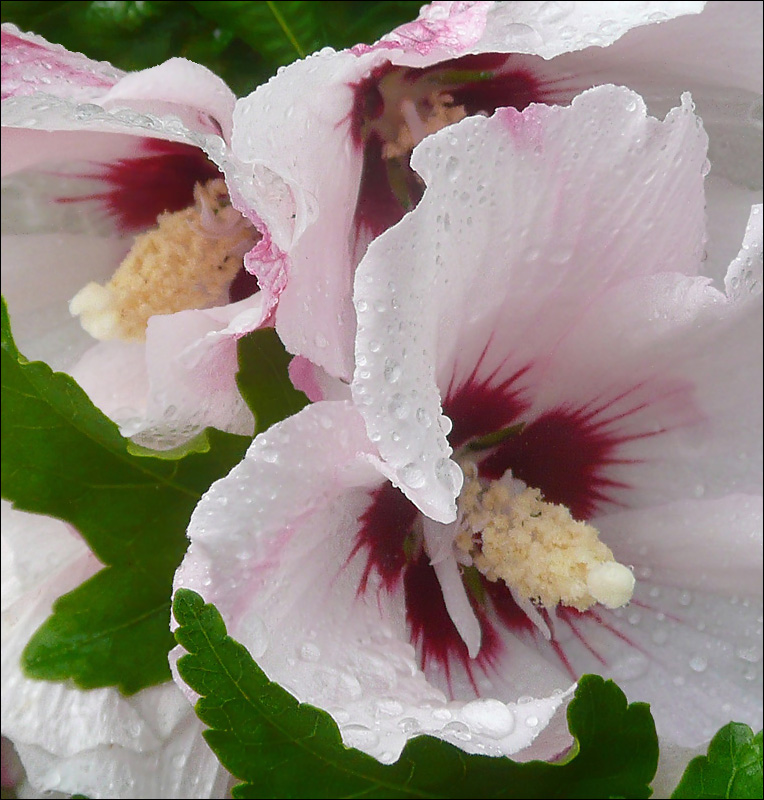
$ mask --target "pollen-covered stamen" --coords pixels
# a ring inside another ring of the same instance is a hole
[[[407,157],[416,145],[420,143],[425,137],[467,117],[464,107],[455,105],[451,95],[443,92],[433,92],[420,103],[416,103],[407,97],[400,102],[400,120],[395,139],[386,141],[383,146],[382,153],[384,159]]]
[[[224,179],[218,178],[195,186],[193,205],[181,211],[161,214],[154,229],[136,237],[133,246],[109,282],[104,286],[94,283],[87,284],[70,302],[70,313],[80,317],[81,326],[96,339],[144,340],[148,319],[155,314],[168,314],[187,309],[205,308],[227,302],[228,288],[241,268],[243,256],[255,243],[259,235],[252,225],[231,205]]]
[[[412,149],[427,136],[468,116],[465,108],[455,102],[448,86],[443,84],[435,74],[425,74],[418,78],[412,71],[401,69],[392,69],[381,76],[374,85],[374,92],[379,106],[364,119],[359,128],[360,137],[364,140],[374,137],[382,143],[381,153],[384,160],[403,159],[407,162]]]
[[[520,606],[547,636],[549,632],[537,607],[553,613],[558,603],[583,612],[598,602],[609,608],[624,606],[631,598],[635,582],[631,570],[615,561],[612,551],[600,540],[596,529],[587,523],[574,520],[566,507],[546,502],[538,489],[530,488],[507,473],[500,481],[481,482],[475,465],[470,462],[464,465],[465,485],[459,499],[459,531],[454,542],[464,555],[489,581],[503,580]]]

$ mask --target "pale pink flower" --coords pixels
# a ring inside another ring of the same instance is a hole
[[[568,109],[538,105],[467,119],[428,138],[415,150],[412,163],[427,187],[416,209],[371,244],[354,277],[358,319],[352,405],[345,400],[320,401],[256,439],[242,464],[210,488],[191,519],[189,550],[174,583],[197,591],[219,608],[232,635],[245,644],[268,674],[302,700],[329,710],[347,742],[386,762],[396,759],[407,739],[425,731],[473,752],[548,758],[568,743],[560,707],[577,675],[589,671],[615,677],[632,700],[650,700],[661,736],[684,747],[699,744],[731,718],[756,724],[761,698],[761,206],[735,218],[735,204],[709,209],[735,219],[726,235],[706,241],[704,184],[707,138],[688,97],[661,122],[647,115],[642,98],[622,88],[602,87],[579,96]],[[594,526],[613,553],[620,582],[632,567],[637,585],[584,608],[538,603],[516,586],[478,571],[480,550],[462,547],[474,468],[485,490],[501,480],[515,494],[527,485]],[[485,437],[520,425],[523,430],[492,444]]]
[[[567,104],[581,91],[601,83],[623,84],[641,93],[652,113],[662,115],[675,105],[681,91],[691,91],[712,140],[711,156],[717,160],[716,179],[749,182],[761,160],[756,119],[761,96],[761,3],[740,2],[682,3],[526,2],[434,2],[424,7],[417,21],[401,26],[376,44],[337,53],[328,49],[293,64],[239,103],[234,113],[233,147],[237,157],[227,176],[241,202],[260,209],[263,230],[270,239],[272,257],[267,262],[268,292],[278,299],[276,326],[288,349],[346,381],[352,376],[355,318],[350,300],[354,269],[372,239],[400,219],[421,197],[422,183],[408,167],[409,151],[423,137],[465,115],[488,113],[506,105],[520,110],[535,102]],[[254,260],[250,267],[260,275],[261,268]]]
[[[255,279],[242,267],[245,251],[262,246],[255,228],[230,206],[219,167],[227,158],[235,97],[221,79],[197,64],[178,58],[130,75],[5,24],[2,33],[3,82],[3,286],[19,348],[28,358],[39,358],[74,375],[97,405],[120,424],[125,435],[138,435],[146,445],[165,447],[188,438],[208,424],[238,433],[252,433],[253,421],[235,386],[236,338],[268,318]],[[138,247],[137,234],[163,249],[166,257],[144,262],[123,280],[129,285],[119,303],[104,299],[106,283]],[[138,269],[155,274],[143,298],[129,282]],[[175,220],[195,209],[168,233],[156,228],[161,214]],[[230,245],[230,251],[194,259],[204,246],[211,251],[218,240]],[[207,279],[225,255],[225,281]],[[182,224],[197,237],[192,241],[176,232]],[[198,284],[205,290],[189,298],[185,287]],[[217,179],[218,195],[200,190]]]

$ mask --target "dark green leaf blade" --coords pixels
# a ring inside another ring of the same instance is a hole
[[[6,305],[2,303],[2,495],[21,510],[57,517],[76,527],[97,557],[108,568],[57,601],[53,613],[28,643],[22,660],[31,677],[59,680],[70,678],[83,688],[113,685],[128,693],[170,678],[166,657],[173,640],[167,635],[172,577],[187,547],[185,529],[196,503],[212,482],[227,473],[241,459],[250,439],[210,429],[205,433],[208,450],[193,452],[179,460],[132,455],[116,426],[94,406],[72,378],[20,356],[13,340]]]
[[[228,29],[237,31],[239,36],[255,50],[263,54],[276,66],[287,64],[312,52],[323,44],[321,32],[320,16],[323,11],[323,4],[308,0],[296,0],[292,2],[263,2],[255,3],[233,0],[219,0],[213,3],[190,0],[190,4],[200,14]]]
[[[274,424],[296,413],[308,404],[308,399],[304,393],[294,388],[287,371],[292,356],[286,351],[274,328],[261,328],[238,340],[238,355],[239,369],[236,380],[241,393],[255,417],[255,433],[261,433]]]
[[[244,782],[233,789],[234,797],[393,798],[515,798],[604,797],[647,798],[658,761],[657,737],[647,704],[629,704],[617,685],[596,676],[584,676],[568,709],[569,726],[577,744],[564,762],[555,765],[537,761],[519,765],[507,759],[472,756],[439,740],[421,736],[409,743],[399,761],[387,767],[366,755],[343,746],[338,731],[328,714],[307,705],[302,705],[263,674],[244,647],[227,635],[225,625],[216,609],[191,590],[178,590],[172,607],[179,626],[175,640],[188,651],[177,663],[181,677],[201,696],[196,707],[198,717],[211,728],[203,734],[223,765]]]
[[[670,797],[680,800],[694,798],[701,800],[736,798],[761,798],[764,791],[762,765],[762,730],[755,735],[750,727],[744,724],[732,722],[719,730],[710,743],[707,755],[694,758],[688,766],[679,784]]]
[[[63,681],[73,676],[82,687],[118,686],[123,693],[131,694],[146,686],[161,683],[168,679],[167,654],[174,644],[168,625],[170,609],[169,589],[166,580],[152,581],[132,569],[123,567],[107,567],[56,602],[51,615],[36,632],[24,652],[26,671],[34,677]],[[139,672],[129,668],[137,657],[147,659]]]

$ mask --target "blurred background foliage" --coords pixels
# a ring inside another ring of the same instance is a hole
[[[396,26],[415,18],[421,5],[420,1],[351,2],[339,0],[268,2],[231,2],[220,0],[103,1],[99,2],[4,0],[1,5],[1,19],[98,60],[105,60],[125,70],[136,70],[153,66],[173,56],[182,56],[206,66],[222,77],[238,96],[245,95],[272,76],[278,68],[325,46],[341,49],[362,42],[371,43]]]

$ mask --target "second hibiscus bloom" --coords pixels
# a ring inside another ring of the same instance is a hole
[[[533,757],[554,755],[566,745],[561,715],[554,716],[575,676],[587,671],[613,675],[633,698],[654,700],[660,732],[684,744],[698,744],[732,716],[752,721],[751,662],[742,657],[759,624],[757,602],[730,605],[730,593],[756,593],[756,520],[761,513],[760,478],[750,432],[757,429],[756,381],[761,302],[754,248],[760,239],[760,213],[752,215],[744,249],[728,270],[724,292],[699,275],[704,253],[706,138],[687,97],[662,123],[648,116],[640,97],[608,86],[582,95],[568,108],[501,109],[489,119],[470,118],[430,137],[415,151],[412,163],[427,187],[417,208],[371,244],[356,273],[355,404],[320,401],[257,439],[243,463],[210,490],[191,519],[189,552],[175,579],[219,606],[233,635],[247,645],[268,674],[301,699],[330,710],[348,742],[386,761],[394,760],[409,737],[426,731],[476,753],[509,754],[524,750]]]

